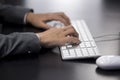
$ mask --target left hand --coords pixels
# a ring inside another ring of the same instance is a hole
[[[28,13],[26,18],[26,22],[29,23],[38,28],[48,29],[52,27],[50,25],[46,24],[46,22],[54,20],[62,22],[65,26],[71,25],[70,24],[70,19],[62,12],[56,13],[52,13],[40,14],[30,13],[32,12]]]

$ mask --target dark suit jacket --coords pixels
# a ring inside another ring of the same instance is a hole
[[[40,48],[40,44],[39,40],[35,34],[36,33],[30,33],[26,32],[28,33],[15,33],[7,35],[0,34],[0,57],[3,57],[9,55],[22,54],[37,53],[39,52]],[[31,9],[28,9],[17,6],[5,5],[0,4],[0,22],[7,22],[20,24],[24,24],[24,17],[27,12],[32,11]]]

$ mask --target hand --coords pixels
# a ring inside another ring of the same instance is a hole
[[[52,27],[51,26],[46,24],[46,22],[54,20],[62,22],[63,24],[67,26],[68,25],[70,25],[70,21],[68,17],[63,13],[62,12],[60,13],[52,13],[40,14],[28,13],[26,18],[26,22],[29,23],[38,28],[48,29]]]
[[[52,28],[46,31],[41,33],[37,33],[38,37],[39,35],[40,42],[43,47],[52,47],[65,45],[66,43],[75,44],[79,44],[80,42],[79,37],[78,39],[78,35],[74,28],[71,26],[66,26],[68,27],[60,28],[55,28],[57,27],[53,28]]]

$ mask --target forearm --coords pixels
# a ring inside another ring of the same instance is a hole
[[[14,34],[4,35],[0,34],[0,57],[4,57],[8,55],[24,54],[34,53],[38,53],[40,50],[40,46],[41,48],[40,43],[38,37],[37,38],[36,34],[32,33],[12,33]]]

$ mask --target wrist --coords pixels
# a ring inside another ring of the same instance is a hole
[[[44,36],[46,36],[42,33],[36,33],[36,35],[38,38],[41,44],[41,46],[46,46],[47,42],[47,39],[46,41]]]
[[[26,23],[31,24],[33,17],[34,13],[30,12],[28,14],[27,12],[26,19]]]

